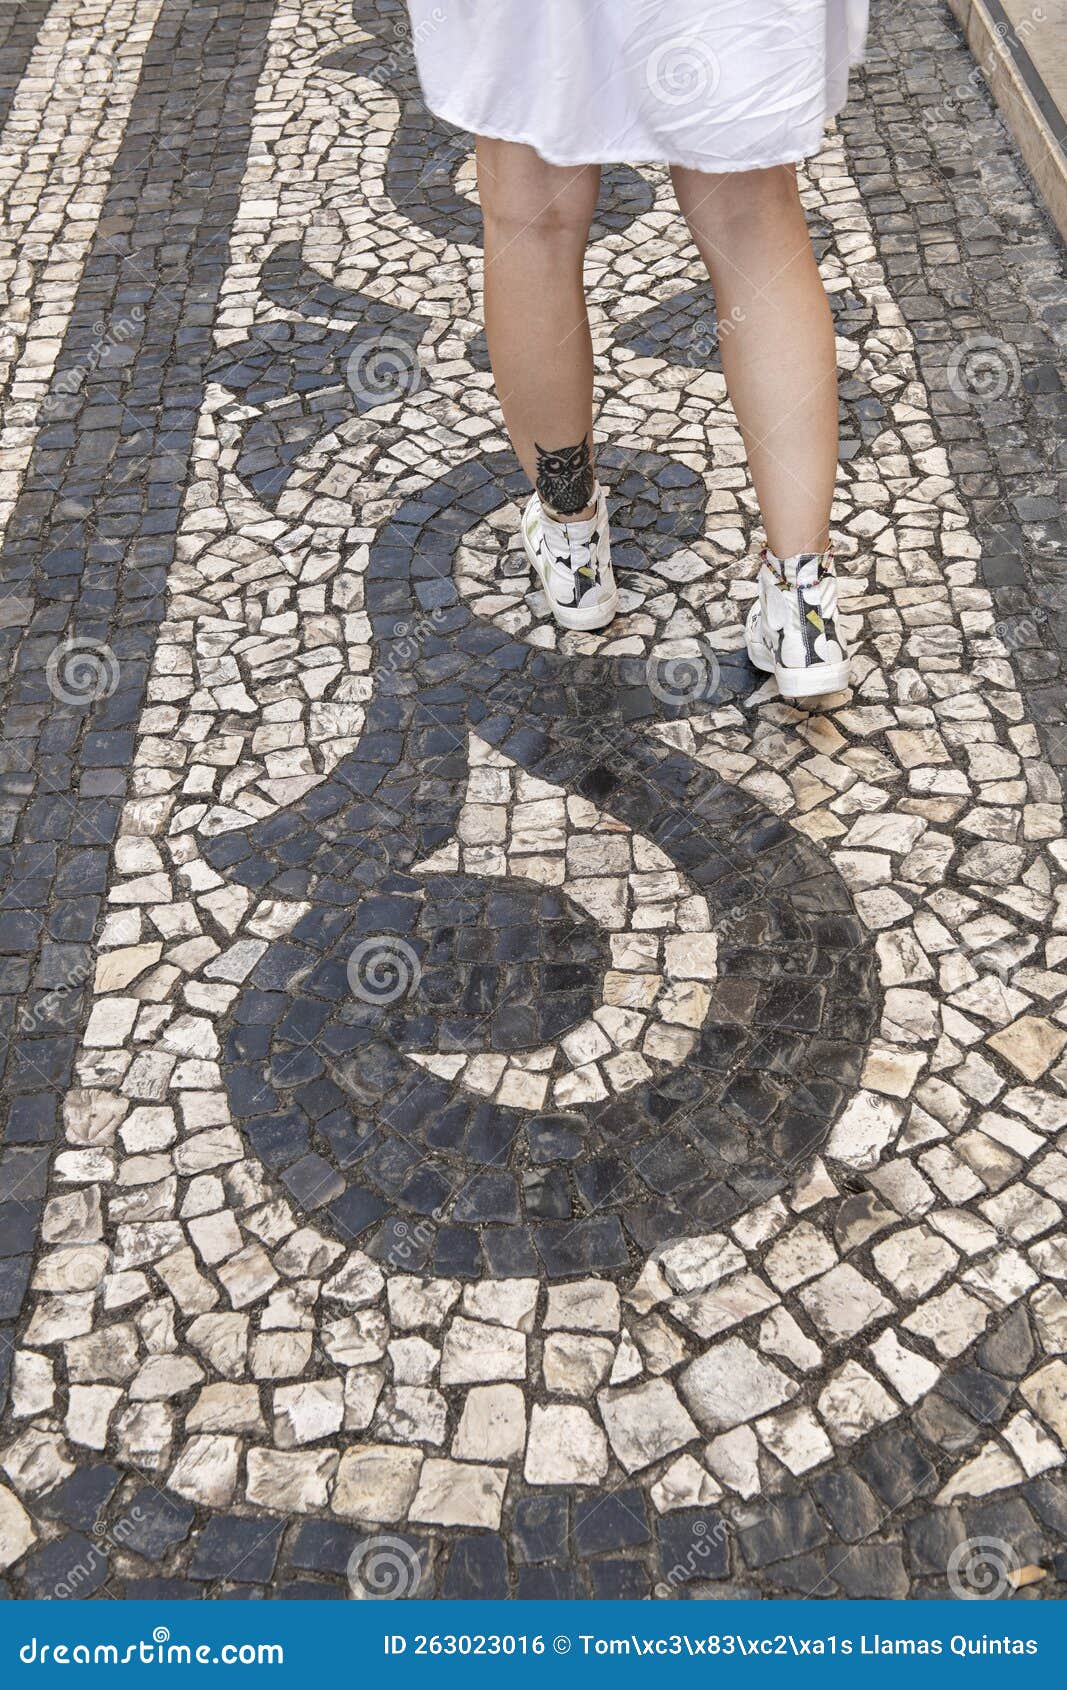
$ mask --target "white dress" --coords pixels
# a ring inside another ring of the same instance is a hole
[[[408,0],[419,75],[426,103],[441,119],[470,132],[530,144],[550,163],[562,165],[670,162],[711,172],[736,171],[798,161],[818,151],[825,125],[845,105],[850,68],[862,59],[870,0]]]

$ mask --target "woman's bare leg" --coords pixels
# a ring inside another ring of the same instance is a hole
[[[711,277],[716,302],[724,373],[742,434],[770,548],[781,559],[826,549],[838,451],[836,359],[832,316],[814,257],[792,165],[716,177],[680,167],[672,171],[677,199]]]
[[[599,191],[600,167],[565,169],[549,165],[529,146],[480,137],[477,144],[478,184],[485,225],[485,304],[487,337],[494,376],[508,431],[517,454],[550,514],[574,520],[589,515],[595,480],[592,431],[593,357],[583,286],[583,260]]]

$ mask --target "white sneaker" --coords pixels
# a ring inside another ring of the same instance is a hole
[[[780,693],[787,698],[808,698],[841,691],[849,685],[850,654],[837,620],[837,585],[832,546],[824,554],[802,554],[783,562],[764,547],[759,575],[759,594],[746,620],[746,644],[751,661],[759,670],[774,674]]]
[[[592,631],[608,625],[618,609],[618,594],[611,561],[610,537],[604,488],[596,486],[594,515],[587,520],[562,523],[546,515],[536,492],[530,499],[523,517],[522,534],[524,545],[557,622],[567,630]]]

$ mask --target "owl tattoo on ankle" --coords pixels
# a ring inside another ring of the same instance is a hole
[[[576,446],[548,449],[535,442],[537,457],[537,472],[536,487],[543,504],[562,517],[573,516],[592,502],[595,480],[589,440],[587,436]]]

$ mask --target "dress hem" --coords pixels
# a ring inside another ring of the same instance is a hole
[[[818,154],[829,126],[836,121],[839,111],[828,113],[811,143],[770,157],[712,162],[706,154],[660,154],[653,156],[606,156],[599,158],[567,157],[553,150],[547,151],[532,135],[516,131],[504,132],[500,126],[487,127],[466,116],[450,112],[443,104],[431,103],[427,99],[426,104],[434,115],[458,129],[486,139],[499,140],[532,148],[545,163],[557,168],[611,167],[617,165],[627,165],[634,168],[657,165],[696,170],[710,175],[732,174],[802,163]]]

